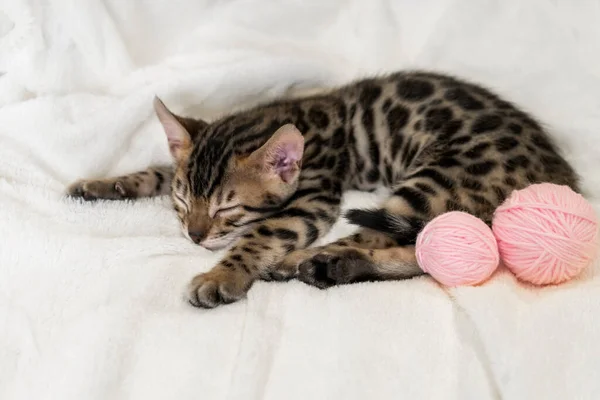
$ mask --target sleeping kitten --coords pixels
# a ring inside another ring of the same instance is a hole
[[[77,182],[68,189],[70,195],[88,200],[103,199],[123,199],[170,194],[178,216],[191,241],[213,251],[235,243],[215,268],[192,279],[188,299],[193,306],[210,308],[243,298],[255,280],[286,280],[294,277],[321,288],[354,282],[410,278],[424,273],[416,263],[414,248],[416,236],[425,223],[437,215],[452,210],[465,210],[489,223],[495,208],[513,191],[535,182],[552,182],[578,189],[576,175],[537,122],[525,113],[481,87],[447,76],[423,72],[400,72],[385,77],[363,80],[324,94],[298,99],[277,101],[210,122],[174,115],[156,98],[154,108],[165,130],[175,165],[159,167],[121,177]],[[357,233],[322,247],[307,248],[326,233],[339,216],[342,193],[348,189],[372,190],[383,183],[394,193],[377,209],[354,209],[345,214],[349,221],[361,227]]]

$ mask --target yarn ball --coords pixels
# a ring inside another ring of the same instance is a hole
[[[498,248],[504,264],[520,279],[538,285],[557,284],[577,276],[594,259],[598,246],[598,223],[596,215],[590,203],[567,186],[543,183],[532,185],[524,189],[513,192],[509,197],[495,212],[492,227],[498,243]]]
[[[429,222],[419,234],[416,243],[416,257],[421,268],[439,282],[446,286],[475,285],[481,283],[490,277],[499,264],[499,256],[496,241],[490,228],[480,219],[468,213],[453,211],[438,216]]]

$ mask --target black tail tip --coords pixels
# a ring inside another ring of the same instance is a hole
[[[384,233],[397,241],[399,245],[406,245],[415,244],[417,235],[424,225],[424,221],[419,218],[392,214],[388,211],[384,209],[352,209],[345,213],[346,219],[352,224]]]

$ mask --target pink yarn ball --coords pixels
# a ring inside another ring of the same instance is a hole
[[[499,256],[496,241],[491,230],[483,221],[468,213],[454,211],[440,215],[429,222],[417,237],[416,246],[416,257],[421,268],[439,282],[446,286],[475,285],[487,280],[496,269],[499,263]]]
[[[533,185],[515,192],[494,212],[493,231],[497,239],[499,251],[505,265],[521,280],[540,285],[561,283],[577,275],[594,259],[598,246],[598,221],[591,204],[568,187],[547,183]]]

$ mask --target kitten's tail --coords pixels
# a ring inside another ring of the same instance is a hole
[[[422,229],[427,221],[423,219],[415,217],[408,217],[401,215],[395,215],[384,209],[351,209],[344,215],[350,223],[384,233],[397,241],[399,246],[415,245],[418,234]]]

